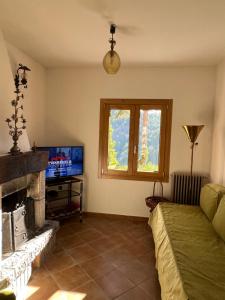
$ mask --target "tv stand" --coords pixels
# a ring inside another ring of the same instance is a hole
[[[49,185],[54,184],[60,184],[65,182],[65,181],[67,182],[74,179],[76,177],[70,176],[66,176],[68,177],[57,177],[50,179],[46,179],[46,184],[51,184]]]
[[[82,212],[83,190],[83,180],[79,178],[71,176],[72,177],[57,178],[53,180],[46,180],[46,214],[48,219],[62,219],[70,217],[77,213],[79,210],[80,222],[82,222]],[[78,199],[78,203],[73,201]]]

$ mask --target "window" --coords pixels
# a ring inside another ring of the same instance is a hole
[[[169,178],[170,137],[171,133],[172,107],[172,100],[121,100],[101,99],[100,108],[100,127],[99,150],[99,176],[103,178],[131,179],[136,180],[158,181],[157,180],[166,182]]]

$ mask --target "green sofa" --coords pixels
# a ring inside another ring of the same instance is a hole
[[[156,266],[158,270],[159,279],[161,287],[161,294],[162,300],[221,300],[225,299],[225,188],[221,186],[213,184],[207,184],[201,189],[200,206],[193,206],[170,203],[159,203],[150,216],[149,223],[152,229],[155,244]]]
[[[0,292],[0,300],[16,300],[16,298],[13,292],[8,290],[3,290],[1,291]]]

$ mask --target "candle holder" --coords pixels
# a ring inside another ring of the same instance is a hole
[[[19,138],[22,134],[24,129],[26,129],[26,120],[23,115],[23,106],[21,103],[24,98],[24,94],[22,92],[21,88],[27,88],[27,83],[26,72],[31,70],[27,67],[19,63],[19,67],[17,69],[14,79],[16,90],[13,92],[17,95],[15,99],[11,101],[11,104],[14,108],[14,112],[11,117],[6,119],[6,121],[10,130],[9,129],[9,134],[12,138],[13,142],[13,145],[9,153],[13,155],[21,154],[21,150],[18,146],[18,142]]]

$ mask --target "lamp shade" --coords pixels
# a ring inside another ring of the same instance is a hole
[[[116,51],[112,50],[109,50],[104,57],[103,61],[103,65],[105,70],[108,74],[116,74],[120,67],[120,58]]]
[[[186,133],[191,143],[195,143],[195,140],[196,142],[198,136],[202,129],[203,129],[204,125],[184,125],[182,126]]]

